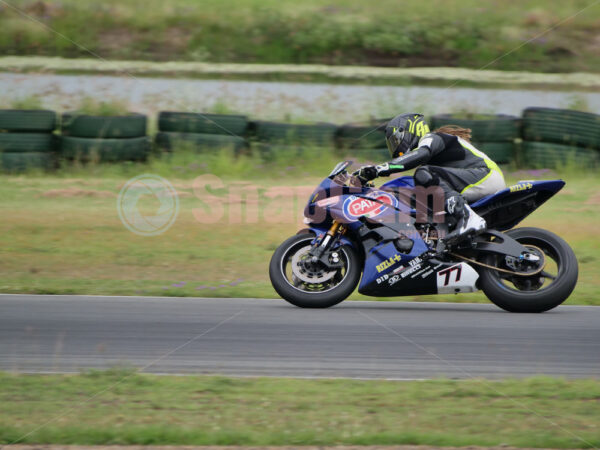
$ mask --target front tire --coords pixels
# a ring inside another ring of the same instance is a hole
[[[272,285],[276,291],[283,299],[296,306],[306,308],[327,308],[339,303],[348,297],[355,289],[360,279],[362,266],[360,258],[354,249],[346,245],[339,248],[340,259],[344,262],[343,267],[333,272],[325,269],[321,272],[299,274],[302,279],[298,278],[291,265],[296,263],[315,238],[313,233],[296,235],[288,239],[279,246],[272,256],[269,268],[269,273]]]
[[[529,227],[510,230],[505,233],[525,246],[529,245],[543,251],[546,264],[545,268],[540,274],[529,277],[517,277],[503,274],[491,269],[480,269],[480,286],[488,298],[499,307],[509,312],[532,313],[539,313],[547,311],[563,303],[572,292],[576,284],[578,276],[578,263],[574,252],[564,240],[555,234],[543,229]],[[507,268],[501,256],[497,255],[490,255],[483,261],[487,264]]]

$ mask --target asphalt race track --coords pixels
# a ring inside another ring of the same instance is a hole
[[[459,378],[521,376],[544,374],[571,377],[598,377],[600,373],[600,307],[564,306],[543,314],[510,314],[492,305],[433,303],[381,302],[346,302],[327,310],[306,310],[294,307],[281,300],[11,295],[0,295],[0,370],[28,372],[75,372],[90,368],[100,369],[128,365],[151,373],[213,374],[318,377],[344,377],[406,379],[441,377]]]

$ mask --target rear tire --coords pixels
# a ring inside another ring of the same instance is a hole
[[[293,286],[287,277],[285,266],[290,258],[304,247],[311,244],[315,237],[312,233],[292,236],[281,244],[273,254],[269,268],[269,274],[273,287],[281,297],[293,305],[304,308],[326,308],[336,305],[348,297],[355,289],[360,279],[362,266],[360,258],[354,249],[348,246],[341,246],[338,251],[342,254],[342,258],[346,263],[344,276],[337,284],[322,291],[307,291]]]
[[[506,234],[524,245],[532,245],[538,247],[544,251],[547,263],[551,258],[556,263],[557,269],[556,278],[547,286],[543,286],[547,279],[539,276],[527,277],[516,277],[521,286],[527,285],[528,290],[522,290],[516,286],[507,286],[497,270],[487,269],[480,269],[480,286],[488,298],[499,307],[509,312],[532,313],[539,313],[547,311],[563,303],[569,296],[575,287],[578,276],[578,264],[575,254],[568,244],[560,237],[546,230],[531,227],[510,230]],[[498,256],[489,256],[483,261],[487,264],[498,265]]]

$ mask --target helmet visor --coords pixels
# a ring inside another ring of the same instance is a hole
[[[404,138],[405,130],[401,130],[395,129],[390,135],[386,137],[387,146],[391,156],[395,157],[400,155],[395,155],[395,153],[399,148]]]

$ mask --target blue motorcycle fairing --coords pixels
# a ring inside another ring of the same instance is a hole
[[[399,273],[407,268],[415,261],[420,262],[416,259],[430,249],[418,234],[414,232],[413,239],[414,244],[411,250],[408,254],[401,253],[397,250],[393,242],[388,242],[374,247],[366,255],[362,278],[358,289],[361,294],[371,295],[371,291],[378,290],[381,284],[392,274]],[[399,295],[397,293],[392,295]]]
[[[516,184],[499,191],[494,194],[482,198],[470,204],[474,209],[483,207],[512,194],[520,192],[535,192],[546,191],[553,195],[562,189],[566,183],[562,180],[529,181],[520,181]]]
[[[381,186],[382,189],[389,188],[415,188],[414,180],[413,176],[403,176],[401,177],[395,178],[388,181]]]

